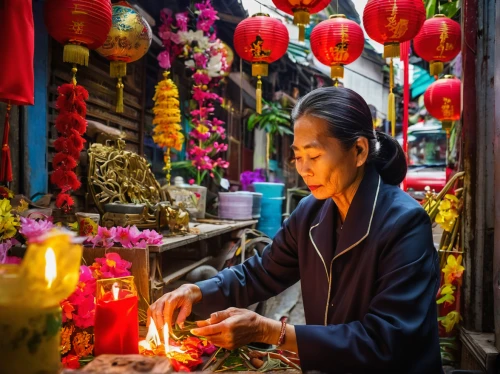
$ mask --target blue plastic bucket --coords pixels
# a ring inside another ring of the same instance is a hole
[[[263,232],[271,238],[276,234],[281,225],[282,219],[282,211],[284,187],[284,183],[277,183],[255,182],[253,184],[256,192],[263,194],[261,205],[261,216],[257,226],[258,230]]]

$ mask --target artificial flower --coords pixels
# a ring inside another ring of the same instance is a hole
[[[64,299],[60,304],[63,314],[62,313],[63,319],[63,323],[67,321],[68,320],[73,319],[73,312],[75,311],[75,307],[70,303],[68,299]]]
[[[0,197],[5,199],[9,199],[14,197],[14,193],[9,189],[7,187],[1,186],[0,187]]]
[[[78,357],[81,358],[86,357],[92,354],[94,346],[90,343],[92,336],[85,331],[76,334],[73,340],[73,349]]]
[[[37,239],[53,228],[55,228],[51,218],[45,220],[43,219],[36,220],[31,218],[20,217],[20,222],[21,220],[19,232],[24,236],[28,243],[33,243],[37,241]]]
[[[74,202],[72,198],[69,194],[65,193],[59,193],[56,198],[56,206],[59,208],[63,209],[64,211],[68,211],[74,204]]]
[[[19,203],[19,205],[16,209],[17,213],[22,213],[29,209],[29,204],[26,200],[22,199],[21,199]]]
[[[96,262],[100,263],[101,267],[102,277],[105,278],[116,278],[130,275],[129,270],[132,264],[132,263],[122,259],[117,253],[106,253],[105,258],[96,259]]]
[[[128,226],[127,228],[121,227],[117,227],[116,230],[115,236],[115,240],[120,243],[123,247],[129,247],[131,243],[129,228]]]
[[[71,349],[71,335],[72,335],[74,331],[74,326],[72,325],[68,325],[70,326],[63,326],[61,330],[60,354],[63,355],[70,351]]]
[[[446,231],[450,232],[453,228],[455,222],[459,215],[458,212],[458,207],[459,201],[457,197],[450,194],[446,194],[444,199],[441,202],[438,208],[439,212],[436,216],[435,221],[437,223]]]
[[[458,255],[456,258],[453,254],[450,254],[447,259],[447,263],[442,270],[444,274],[445,283],[452,284],[456,280],[460,280],[465,269],[461,264],[462,262],[462,255]]]
[[[453,304],[455,301],[454,290],[455,292],[456,287],[450,284],[444,284],[440,289],[438,295],[439,299],[435,302],[438,304],[442,304],[445,303],[449,304]]]
[[[7,264],[18,263],[16,259],[18,259],[17,257],[8,255],[8,251],[15,245],[19,245],[20,243],[15,239],[9,239],[0,243],[0,264]]]
[[[93,244],[94,247],[98,246],[99,247],[109,248],[113,246],[116,232],[116,228],[114,226],[110,229],[103,227],[99,226],[97,234],[94,238],[90,240]]]
[[[456,311],[452,311],[449,313],[444,317],[441,317],[437,319],[439,320],[442,325],[445,329],[447,333],[451,332],[456,324],[460,322],[461,318],[460,314]]]
[[[17,232],[17,227],[20,225],[18,217],[12,214],[12,207],[8,199],[2,199],[0,202],[0,240],[3,240],[11,238],[15,236]]]
[[[91,295],[81,299],[81,301],[77,309],[76,314],[74,314],[73,319],[76,326],[83,329],[90,327],[94,325],[95,311],[95,295]]]
[[[69,369],[76,369],[80,368],[79,357],[73,354],[68,354],[67,356],[63,358],[61,362],[62,362],[63,367]]]

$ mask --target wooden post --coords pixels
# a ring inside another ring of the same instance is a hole
[[[495,54],[495,79],[497,83],[495,90],[495,117],[494,126],[495,130],[494,137],[494,153],[496,156],[494,160],[494,190],[496,194],[495,199],[495,219],[494,228],[495,232],[493,264],[493,286],[494,308],[495,344],[497,349],[500,351],[500,84],[499,86],[500,78],[500,26],[500,3],[496,3],[496,17]]]

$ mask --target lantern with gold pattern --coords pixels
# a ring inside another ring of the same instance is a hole
[[[101,55],[110,60],[110,75],[114,78],[118,79],[117,85],[116,112],[123,112],[123,87],[122,78],[126,76],[126,64],[133,62],[143,57],[147,52],[151,44],[152,38],[152,30],[147,22],[130,4],[125,1],[121,1],[112,7],[113,19],[113,24],[105,42],[97,51]]]
[[[426,108],[430,115],[442,122],[442,126],[448,135],[455,121],[460,119],[461,111],[461,81],[453,76],[451,75],[446,75],[445,77],[434,82],[428,87],[424,95],[424,103]]]
[[[257,76],[256,105],[256,109],[257,113],[261,113],[262,107],[262,87],[261,76],[268,76],[268,65],[282,57],[286,52],[289,41],[288,29],[278,20],[270,17],[266,14],[258,13],[251,17],[244,20],[237,25],[234,35],[234,46],[238,55],[244,60],[252,63],[252,76]]]

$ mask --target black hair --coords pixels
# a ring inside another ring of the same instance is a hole
[[[307,115],[322,119],[326,122],[329,135],[339,140],[347,151],[351,149],[359,137],[367,137],[369,144],[369,150],[367,164],[373,164],[385,183],[398,186],[404,179],[407,171],[406,157],[399,143],[391,136],[382,132],[376,132],[373,127],[372,114],[366,102],[359,94],[347,88],[337,87],[324,87],[312,91],[300,99],[292,110],[291,118],[295,122],[302,116]]]

